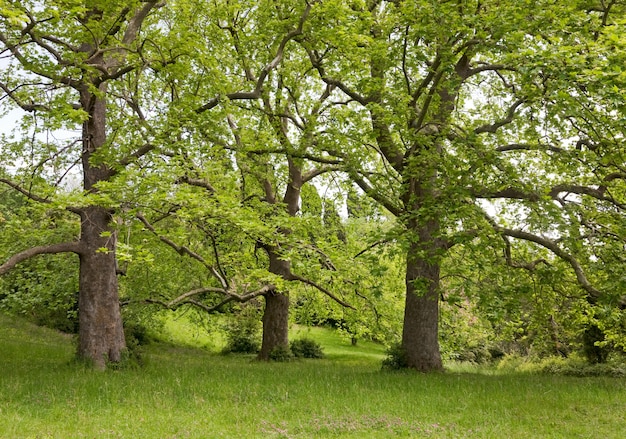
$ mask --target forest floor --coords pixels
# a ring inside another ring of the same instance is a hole
[[[323,344],[326,359],[271,363],[256,362],[252,356],[220,355],[209,349],[169,343],[152,343],[143,348],[143,366],[98,373],[73,360],[74,348],[72,337],[0,314],[0,438],[456,438],[623,438],[626,430],[626,379],[604,377],[581,378],[538,374],[498,373],[492,369],[475,369],[470,373],[454,369],[444,373],[427,375],[410,372],[384,372],[379,368],[385,349],[375,344],[363,343],[353,346],[333,331],[317,329],[297,329]]]

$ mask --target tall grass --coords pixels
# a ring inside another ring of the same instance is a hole
[[[622,438],[626,429],[626,381],[613,378],[579,378],[523,374],[495,375],[452,373],[425,375],[410,372],[394,373],[380,371],[381,349],[374,345],[352,346],[329,331],[313,330],[306,334],[320,342],[326,349],[327,359],[273,364],[256,362],[249,356],[221,356],[203,349],[157,344],[147,346],[144,355],[146,363],[142,368],[117,371],[96,372],[72,361],[73,349],[71,339],[0,314],[0,438],[378,438],[401,437],[462,438]]]

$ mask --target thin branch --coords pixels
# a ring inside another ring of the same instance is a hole
[[[497,121],[491,124],[486,124],[476,128],[474,131],[475,134],[488,133],[496,133],[498,129],[504,126],[509,124],[514,120],[515,114],[517,110],[525,101],[524,99],[518,99],[511,105],[507,111],[507,116],[503,119]]]
[[[576,258],[561,248],[552,240],[527,232],[520,230],[509,229],[498,225],[492,222],[494,229],[498,232],[506,236],[535,243],[549,250],[557,256],[569,264],[574,271],[579,285],[594,298],[600,297],[603,294],[590,283],[585,274],[582,267]]]
[[[558,153],[563,153],[568,151],[562,148],[549,145],[542,145],[520,144],[516,143],[514,144],[510,144],[499,146],[494,149],[499,152],[520,151],[540,151],[545,150]]]
[[[475,188],[469,188],[469,191],[472,196],[476,198],[487,199],[501,198],[526,200],[534,202],[540,201],[541,197],[539,194],[522,190],[514,187],[510,187],[499,190],[491,190],[484,188],[479,189]]]
[[[561,193],[571,193],[579,195],[587,195],[601,201],[606,201],[621,209],[626,209],[626,204],[617,202],[612,196],[606,196],[607,186],[600,186],[597,188],[579,185],[565,184],[561,184],[553,187],[549,194],[553,199],[557,200],[561,199],[557,196]]]
[[[147,143],[140,147],[132,153],[120,159],[115,166],[111,167],[109,171],[109,177],[112,177],[118,174],[121,169],[123,169],[141,158],[156,148],[155,144]]]
[[[238,294],[224,290],[220,288],[202,288],[190,291],[181,295],[168,302],[162,300],[149,298],[143,300],[144,303],[157,304],[167,309],[175,309],[185,304],[190,304],[202,309],[208,313],[211,313],[216,311],[226,304],[234,301],[241,303],[249,301],[259,296],[275,291],[276,287],[273,285],[266,285],[254,291],[244,294]],[[212,292],[216,292],[228,296],[215,305],[210,306],[191,298],[198,295]]]
[[[371,185],[367,182],[362,177],[358,175],[353,173],[351,176],[352,180],[364,191],[366,195],[382,204],[384,207],[397,217],[401,216],[402,212],[402,208],[398,206],[389,199],[385,197],[378,192],[373,189]]]
[[[320,77],[320,79],[328,85],[334,88],[338,88],[345,94],[351,98],[352,100],[357,102],[364,106],[369,102],[367,98],[357,93],[340,80],[327,76],[326,72],[322,64],[323,57],[318,54],[317,52],[305,47],[306,50],[312,65],[317,71]]]
[[[206,267],[219,282],[223,289],[227,290],[229,288],[229,284],[225,278],[210,264],[199,254],[195,252],[183,245],[179,245],[164,235],[160,235],[148,220],[140,213],[136,216],[144,225],[148,230],[158,237],[159,240],[172,248],[181,256],[186,255],[196,260]]]
[[[302,180],[303,184],[311,180],[320,175],[330,172],[339,171],[343,168],[339,166],[324,166],[326,167],[314,168],[312,169],[302,175]]]
[[[186,176],[183,176],[176,181],[180,183],[185,183],[190,185],[202,188],[206,190],[211,194],[214,194],[216,191],[214,187],[207,181],[202,179],[197,179]]]
[[[504,254],[507,265],[513,268],[520,268],[533,272],[536,268],[536,266],[542,263],[548,266],[551,266],[545,259],[541,258],[531,262],[521,262],[513,261],[511,253],[511,244],[508,236],[502,235],[503,240],[505,244]]]
[[[25,111],[29,112],[33,112],[39,110],[47,111],[50,109],[48,106],[40,104],[28,104],[19,99],[15,94],[15,92],[18,88],[23,86],[23,84],[17,87],[12,90],[4,83],[0,81],[0,88],[6,95],[8,97],[17,105]]]
[[[355,258],[355,259],[369,251],[375,247],[379,246],[379,245],[388,243],[391,240],[387,239],[381,239],[368,246],[362,250],[357,253],[357,254],[352,257]]]
[[[356,308],[350,304],[341,299],[325,288],[321,286],[309,279],[292,273],[290,273],[286,278],[286,280],[293,281],[298,281],[311,286],[315,288],[321,292],[325,294],[333,300],[343,306],[351,309],[356,310]]]
[[[50,200],[47,199],[34,194],[28,190],[22,187],[18,184],[12,181],[5,178],[0,178],[0,182],[5,184],[27,197],[27,198],[40,203],[50,203]]]
[[[280,42],[274,58],[262,69],[256,81],[254,90],[250,92],[236,92],[224,95],[227,99],[232,101],[237,100],[255,100],[261,97],[261,92],[266,79],[270,72],[276,68],[282,61],[286,45],[293,39],[302,34],[303,27],[304,23],[307,19],[311,9],[311,5],[307,3],[305,10],[301,16],[297,27],[285,35]],[[210,100],[200,107],[196,109],[196,113],[201,113],[211,109],[219,104],[220,96]]]

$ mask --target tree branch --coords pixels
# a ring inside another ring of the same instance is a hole
[[[13,268],[19,263],[38,255],[45,254],[54,254],[72,252],[72,253],[81,254],[82,250],[82,245],[78,242],[68,242],[64,243],[55,244],[44,246],[39,246],[33,247],[18,253],[9,258],[4,264],[0,265],[0,275],[3,275]]]
[[[122,39],[122,44],[126,46],[133,42],[136,38],[140,28],[144,21],[147,16],[152,9],[163,7],[168,2],[164,1],[147,1],[142,8],[138,10],[129,22],[128,26]]]
[[[288,273],[290,275],[286,276],[286,280],[291,281],[298,281],[311,286],[330,297],[334,301],[343,306],[351,309],[356,310],[356,308],[350,304],[341,299],[325,288],[321,286],[309,279],[292,273]]]
[[[496,133],[498,129],[512,122],[515,116],[516,110],[526,101],[523,99],[518,99],[510,106],[507,112],[507,116],[505,118],[495,122],[491,124],[486,124],[476,128],[474,131],[475,134],[488,133]]]
[[[17,191],[29,199],[41,203],[50,203],[50,200],[47,199],[34,194],[33,193],[14,182],[5,178],[0,177],[0,182],[5,184]]]
[[[228,290],[229,286],[228,282],[217,270],[217,269],[207,262],[202,256],[183,245],[178,245],[173,241],[165,236],[159,234],[156,230],[142,214],[138,213],[137,217],[144,225],[148,230],[158,237],[159,240],[172,248],[181,256],[186,255],[198,261],[210,271],[213,276],[217,279],[224,290]]]
[[[507,144],[495,148],[495,150],[499,152],[520,151],[538,151],[545,150],[558,153],[563,153],[567,151],[563,148],[547,145],[541,145],[519,144]]]
[[[402,209],[390,200],[374,190],[371,185],[367,182],[360,176],[353,172],[351,175],[352,180],[371,198],[377,201],[398,218],[402,213]]]
[[[535,243],[549,250],[557,256],[569,264],[574,271],[579,284],[588,294],[594,298],[600,297],[603,294],[591,284],[584,273],[582,267],[576,258],[561,248],[552,240],[527,232],[520,230],[515,230],[502,227],[492,222],[494,229],[502,235]]]
[[[175,309],[185,304],[191,304],[209,313],[215,312],[226,304],[234,301],[241,303],[249,301],[259,296],[267,294],[275,290],[275,285],[267,285],[254,291],[244,294],[238,294],[219,288],[202,288],[190,291],[179,296],[167,302],[157,299],[144,299],[143,302],[153,304],[157,304],[167,309]],[[210,306],[191,298],[197,295],[214,292],[223,294],[227,296],[226,298],[215,305]]]
[[[214,194],[216,191],[214,187],[207,181],[202,179],[197,179],[186,176],[183,176],[177,180],[177,182],[184,183],[194,186],[202,188],[206,190],[211,194]]]
[[[279,65],[284,56],[284,51],[287,44],[302,33],[304,23],[307,19],[311,9],[311,5],[307,1],[307,5],[299,20],[298,26],[293,30],[289,32],[284,36],[279,44],[278,48],[274,57],[270,62],[263,67],[256,81],[254,90],[250,92],[242,92],[244,91],[230,93],[225,95],[227,99],[232,101],[237,100],[254,100],[260,98],[263,85],[269,73]],[[205,104],[195,110],[197,114],[211,109],[219,104],[220,96],[210,100]]]

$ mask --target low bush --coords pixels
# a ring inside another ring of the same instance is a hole
[[[232,317],[224,326],[224,330],[226,334],[226,345],[222,353],[256,353],[260,350],[261,342],[261,330],[260,323],[256,314],[250,311],[246,311]]]
[[[537,373],[583,377],[605,376],[616,377],[626,377],[626,364],[622,363],[598,363],[592,364],[579,357],[573,356],[569,358],[559,357],[551,357],[535,360],[526,357],[522,357],[515,355],[508,355],[498,365],[499,370],[529,373]]]
[[[289,347],[280,345],[277,346],[270,352],[269,357],[270,360],[278,362],[286,362],[290,361],[294,359],[294,355]]]
[[[290,344],[291,351],[295,357],[302,358],[306,358],[317,359],[324,358],[324,354],[321,345],[317,342],[311,339],[307,338],[303,338],[299,339],[293,340]]]
[[[382,362],[382,368],[388,370],[395,370],[406,369],[408,366],[408,362],[406,352],[399,342],[391,346],[387,351],[387,356]]]

